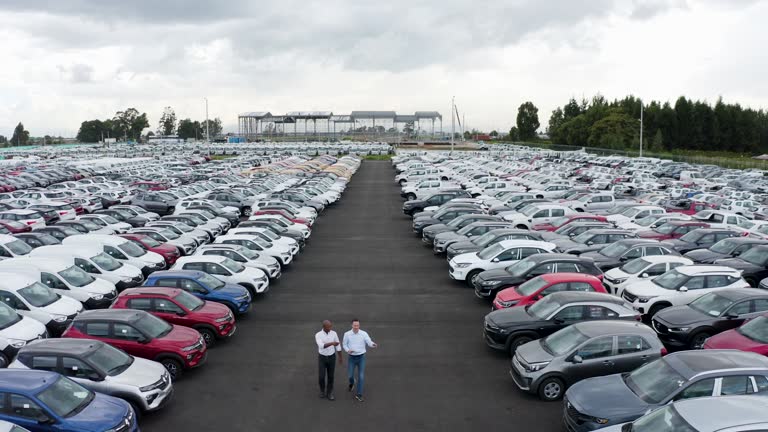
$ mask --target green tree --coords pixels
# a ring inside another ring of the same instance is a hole
[[[581,107],[575,98],[571,98],[567,104],[564,107],[562,111],[563,115],[563,121],[568,121],[582,114],[586,107],[586,101],[584,101]],[[584,109],[581,108],[584,107]]]
[[[10,142],[12,146],[23,146],[28,144],[30,135],[28,131],[24,127],[24,125],[20,122],[15,128]]]
[[[212,139],[222,133],[223,129],[221,120],[218,117],[212,120],[208,120],[208,124],[210,129],[210,138]],[[202,130],[204,134],[206,131],[206,122],[204,121],[200,123],[202,123]],[[377,133],[384,133],[384,128],[377,126]]]
[[[593,124],[590,128],[590,134],[587,142],[591,146],[596,147],[616,149],[625,149],[631,147],[639,127],[636,120],[631,117],[621,109],[613,108],[610,113],[603,118]]]
[[[552,111],[549,121],[547,129],[547,133],[552,140],[556,142],[561,140],[559,135],[559,131],[565,120],[564,114],[562,109],[559,107]]]
[[[513,142],[519,141],[520,139],[519,131],[517,127],[512,127],[509,132],[509,140]]]
[[[97,119],[95,120],[86,121],[82,122],[76,137],[79,142],[88,143],[93,143],[102,141],[102,137],[105,138],[109,137],[111,130],[108,129],[102,121]]]
[[[164,108],[164,110],[159,122],[158,133],[165,136],[173,135],[176,130],[176,125],[177,119],[176,114],[172,107],[168,106]]]
[[[134,108],[129,108],[124,111],[118,111],[112,119],[112,130],[114,133],[113,137],[120,137],[122,136],[128,139],[134,139],[139,140],[144,129],[149,127],[149,123],[147,119],[146,113],[139,114],[138,110]]]
[[[538,115],[538,109],[532,102],[528,101],[519,106],[516,122],[517,128],[519,131],[520,139],[524,141],[536,138],[538,129],[540,126]]]
[[[663,142],[663,134],[661,129],[657,129],[648,149],[651,152],[660,152],[664,151]]]
[[[6,136],[0,135],[0,146],[7,146],[8,144],[8,140]]]
[[[199,139],[204,136],[204,132],[201,130],[201,126],[199,121],[193,121],[188,118],[179,121],[177,132],[178,136],[183,139]]]
[[[471,137],[472,136],[470,131],[465,131],[463,134],[463,138],[466,140],[470,139]]]
[[[494,130],[492,130],[489,135],[494,138],[498,137],[499,134],[498,131]]]

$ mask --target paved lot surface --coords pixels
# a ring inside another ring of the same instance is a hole
[[[144,417],[141,423],[143,431],[313,431],[461,431],[524,430],[544,432],[561,430],[561,403],[547,404],[517,391],[508,375],[508,357],[488,350],[481,338],[481,320],[490,306],[474,298],[471,290],[448,280],[446,263],[435,257],[410,231],[410,220],[400,212],[402,205],[389,161],[366,161],[353,179],[342,200],[320,217],[307,249],[265,298],[258,300],[250,316],[240,320],[238,334],[231,340],[213,348],[207,366],[188,373],[176,384],[176,399],[164,411]],[[318,398],[316,352],[313,338],[323,319],[332,319],[341,337],[352,318],[357,316],[380,348],[368,352],[364,403],[355,402],[346,390],[346,365],[336,371],[337,400],[333,402]]]

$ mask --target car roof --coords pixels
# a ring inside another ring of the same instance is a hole
[[[28,215],[34,213],[38,213],[40,212],[36,210],[22,209],[12,209],[8,210],[2,211],[2,213],[12,214],[23,215]]]
[[[664,358],[667,363],[688,380],[699,374],[714,371],[736,369],[763,369],[768,370],[768,358],[755,353],[736,350],[693,350],[689,351],[682,351],[670,354]]]
[[[143,311],[131,309],[96,309],[92,310],[86,310],[77,315],[74,320],[102,320],[100,319],[115,321],[132,322],[142,317],[147,313]]]
[[[734,242],[738,244],[754,244],[761,245],[763,244],[768,245],[768,240],[764,239],[757,238],[744,236],[737,237],[731,237],[723,239],[723,241]]]
[[[553,243],[537,240],[514,239],[510,240],[506,240],[496,243],[500,246],[505,249],[516,247],[538,247],[545,248],[554,249],[555,245]]]
[[[202,277],[205,273],[201,271],[193,270],[167,270],[165,271],[157,271],[152,273],[148,278],[149,279],[164,277],[179,277],[192,278],[196,279]]]
[[[96,340],[73,338],[50,338],[35,341],[27,345],[20,350],[20,354],[32,352],[36,353],[57,354],[69,354],[79,356],[89,353],[101,347],[104,343]]]
[[[49,245],[35,248],[28,254],[32,257],[51,256],[59,256],[72,258],[73,257],[82,256],[91,257],[103,253],[103,247],[92,245],[79,245],[75,248],[65,245]]]
[[[571,303],[586,302],[604,302],[622,305],[627,304],[624,300],[618,297],[606,293],[571,291],[562,291],[560,292],[553,293],[546,297],[562,305]]]
[[[166,287],[138,287],[134,288],[130,288],[126,289],[120,293],[121,297],[127,296],[150,295],[155,295],[167,297],[174,297],[178,295],[182,290],[178,288]]]
[[[590,274],[582,273],[575,273],[564,272],[560,273],[552,273],[546,274],[539,276],[548,282],[552,283],[575,282],[596,282],[600,283],[600,280],[595,276]]]
[[[177,263],[201,262],[219,263],[229,259],[223,256],[215,255],[191,255],[189,256],[185,256],[177,259]]]
[[[0,391],[7,392],[15,392],[23,394],[30,393],[35,394],[41,391],[57,380],[61,376],[57,373],[48,371],[37,370],[0,369]]]
[[[591,234],[633,234],[633,232],[629,230],[613,228],[596,228],[586,231]]]
[[[649,255],[638,258],[652,264],[674,262],[679,262],[687,264],[693,264],[693,261],[688,258],[682,256],[676,255]]]
[[[752,287],[746,288],[731,288],[719,290],[716,291],[716,294],[734,301],[743,299],[748,298],[768,298],[768,290],[751,288]]]
[[[606,335],[632,333],[642,333],[655,334],[654,330],[641,322],[634,321],[612,320],[598,320],[596,321],[586,321],[574,324],[577,329],[586,336],[591,337],[596,337]]]
[[[734,395],[726,397],[707,397],[681,400],[674,403],[674,409],[696,430],[702,432],[713,432],[730,429],[736,426],[753,425],[761,425],[760,430],[764,429],[763,425],[768,422],[768,412],[766,408],[766,400],[763,396],[745,395]]]
[[[712,265],[695,264],[693,265],[685,265],[674,268],[679,272],[691,276],[695,275],[718,274],[724,273],[731,274],[738,276],[740,275],[740,271],[728,266]]]
[[[543,253],[530,256],[527,259],[537,262],[563,261],[580,262],[591,262],[594,261],[587,257],[581,257],[577,255],[562,253]]]

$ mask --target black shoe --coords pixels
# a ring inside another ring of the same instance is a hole
[[[319,395],[320,398],[326,398],[326,396],[325,392],[321,392]]]
[[[333,394],[334,393],[331,393],[327,395],[327,399],[330,401],[335,401],[336,398],[335,397]]]
[[[351,392],[354,387],[354,383],[350,383],[348,386],[348,391]]]
[[[363,395],[359,394],[357,394],[356,396],[355,394],[355,399],[360,402],[363,402],[364,400]]]

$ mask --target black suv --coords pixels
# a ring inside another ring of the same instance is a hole
[[[728,266],[742,271],[742,277],[753,287],[758,287],[759,282],[768,276],[768,245],[761,245],[752,248],[737,258],[733,258],[716,260],[714,264]]]
[[[403,213],[407,215],[412,216],[416,213],[423,211],[425,207],[435,206],[439,206],[455,198],[471,198],[470,194],[466,191],[458,189],[460,190],[449,190],[437,192],[426,198],[406,201],[403,205]]]
[[[600,250],[605,246],[624,239],[631,238],[638,238],[634,232],[628,230],[596,228],[584,232],[578,236],[552,240],[557,247],[557,251],[561,252],[578,255],[589,252]]]
[[[500,290],[510,287],[517,286],[533,278],[544,274],[555,273],[585,273],[601,277],[603,273],[595,264],[593,260],[579,256],[568,254],[547,253],[534,255],[519,261],[503,269],[486,270],[480,273],[472,282],[477,297],[493,299]]]
[[[625,239],[616,242],[603,248],[598,251],[585,253],[580,256],[592,259],[597,267],[604,271],[620,266],[627,261],[645,256],[664,255],[680,255],[669,243],[648,239]]]
[[[430,226],[449,222],[457,217],[467,214],[481,214],[482,210],[473,206],[464,206],[462,207],[453,207],[440,210],[429,217],[414,219],[412,226],[413,226],[413,232],[421,236],[425,228]]]
[[[724,239],[707,248],[693,250],[684,254],[685,257],[694,261],[695,263],[708,264],[714,263],[716,260],[737,257],[744,253],[755,246],[768,244],[768,240],[766,240],[750,237],[734,237]]]
[[[684,254],[696,249],[707,248],[724,239],[740,235],[738,231],[722,228],[698,228],[686,234],[678,239],[667,240],[679,253]]]

